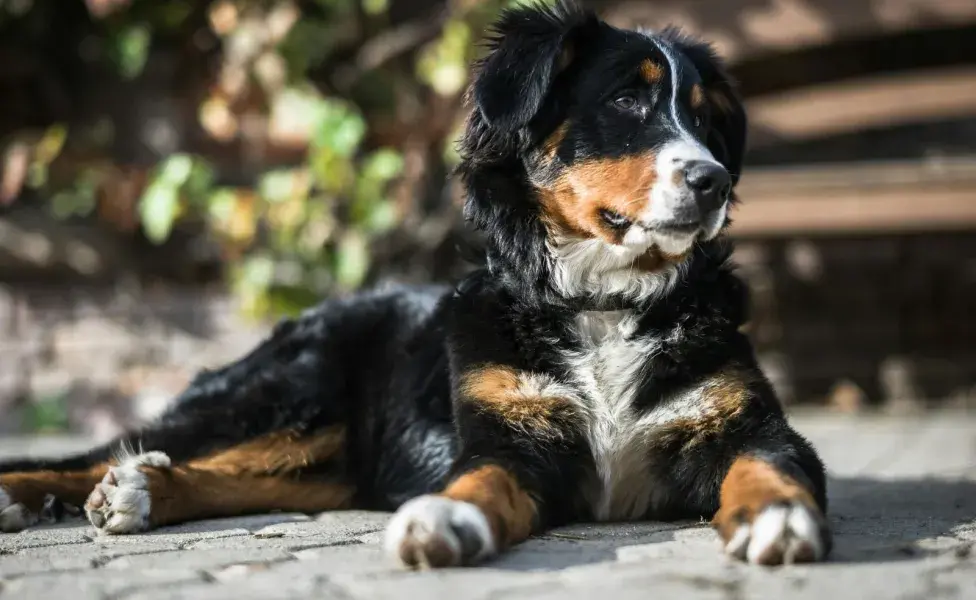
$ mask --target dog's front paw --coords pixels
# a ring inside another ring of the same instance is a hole
[[[169,458],[164,454],[157,451],[125,458],[118,466],[111,467],[101,482],[97,484],[85,503],[85,510],[91,524],[102,533],[113,534],[124,534],[144,531],[149,528],[152,499],[149,488],[149,480],[141,467],[150,467],[165,468],[170,466]]]
[[[773,565],[819,561],[824,559],[830,548],[831,542],[830,532],[825,519],[819,511],[800,501],[784,501],[770,504],[749,518],[748,511],[732,511],[732,517],[738,523],[725,540],[725,551],[730,555],[754,564]]]
[[[387,552],[407,566],[416,567],[446,567],[472,564],[495,554],[496,548],[489,523],[482,511],[476,505],[433,495],[425,495],[413,499],[402,505],[390,522],[386,530],[385,545]]]

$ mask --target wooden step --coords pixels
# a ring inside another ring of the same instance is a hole
[[[976,116],[976,67],[970,66],[861,78],[831,84],[797,88],[785,92],[754,98],[747,102],[750,123],[755,132],[750,142],[756,147],[780,141],[796,141],[894,125]]]
[[[746,170],[737,191],[741,203],[732,212],[732,234],[739,237],[796,234],[851,233],[908,233],[938,230],[976,230],[976,156],[950,159],[859,164],[846,164]]]

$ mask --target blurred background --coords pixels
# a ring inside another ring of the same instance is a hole
[[[217,366],[246,352],[279,316],[295,313],[326,295],[344,293],[387,279],[418,282],[452,279],[466,269],[454,250],[460,232],[459,191],[447,176],[457,160],[453,145],[463,114],[460,99],[485,26],[510,0],[0,0],[0,433],[71,430],[103,438],[159,412],[199,368]],[[948,407],[976,408],[976,103],[976,3],[972,0],[610,0],[588,2],[615,25],[652,27],[675,23],[712,41],[729,61],[748,103],[753,128],[732,234],[738,239],[738,261],[755,294],[751,330],[766,370],[789,406],[839,411],[915,411]]]

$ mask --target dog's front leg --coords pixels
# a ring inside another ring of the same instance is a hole
[[[405,503],[398,511],[388,527],[386,543],[389,552],[408,567],[444,567],[474,564],[492,556],[504,548],[527,538],[539,522],[539,504],[509,469],[489,462],[462,473],[441,493],[421,496]]]
[[[461,444],[452,479],[441,493],[417,497],[402,505],[387,529],[386,550],[408,566],[441,567],[474,564],[526,539],[529,535],[565,518],[577,491],[574,458],[580,447],[572,390],[548,376],[496,364],[483,364],[466,370],[455,389],[456,415]]]
[[[822,561],[831,549],[831,534],[824,515],[825,493],[822,484],[819,462],[808,456],[806,460],[807,468],[819,475],[815,478],[808,477],[802,467],[784,452],[743,454],[733,460],[721,486],[720,507],[713,520],[713,525],[718,531],[729,554],[753,563],[772,565],[795,562]]]

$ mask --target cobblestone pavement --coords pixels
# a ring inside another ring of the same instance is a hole
[[[764,568],[736,564],[721,556],[712,532],[704,523],[654,523],[572,526],[532,539],[512,552],[480,568],[413,573],[396,568],[380,551],[378,544],[387,515],[360,511],[315,515],[277,514],[199,522],[131,536],[99,536],[81,520],[0,536],[0,600],[9,599],[258,599],[300,598],[333,599],[484,599],[665,598],[745,600],[752,598],[899,598],[903,599],[976,598],[976,415],[948,413],[913,417],[856,417],[816,414],[793,417],[794,423],[817,444],[830,470],[830,518],[835,530],[835,550],[828,564]],[[0,438],[0,454],[51,453],[78,446],[82,441],[62,439],[22,440]]]

